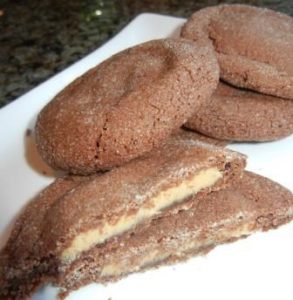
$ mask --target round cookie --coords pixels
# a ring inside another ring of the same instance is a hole
[[[209,104],[203,104],[199,110],[191,117],[185,125],[187,128],[195,130],[214,138],[226,140],[243,141],[269,141],[279,139],[288,136],[293,133],[293,101],[261,94],[245,90],[241,90],[220,82],[215,92],[211,98]]]
[[[213,50],[208,47],[201,47],[191,41],[176,39],[163,39],[148,42],[123,51],[111,57],[79,78],[74,81],[60,93],[40,112],[36,126],[36,139],[38,150],[45,161],[54,168],[63,170],[76,174],[88,174],[101,170],[106,170],[122,164],[151,150],[169,136],[174,130],[184,124],[196,109],[209,98],[216,86],[219,76],[218,64]]]
[[[285,98],[293,99],[293,18],[284,14],[267,9],[254,7],[246,5],[221,5],[205,8],[194,13],[184,26],[181,32],[182,37],[196,41],[203,44],[209,44],[213,46],[216,51],[220,67],[220,78],[236,86],[250,89],[267,94]]]

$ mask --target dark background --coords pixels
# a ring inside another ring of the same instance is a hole
[[[293,15],[293,0],[270,0],[230,1],[202,0],[198,1],[186,0],[148,0],[142,1],[120,0],[89,0],[83,1],[69,0],[65,1],[59,0],[30,0],[26,1],[6,0],[0,0],[0,107],[10,102],[16,98],[95,49],[110,38],[138,14],[145,12],[152,12],[183,17],[189,17],[191,13],[203,7],[223,3],[243,3],[270,8]]]

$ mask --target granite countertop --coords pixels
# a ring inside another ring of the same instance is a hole
[[[293,15],[293,0],[252,0],[248,1],[192,0],[147,0],[143,1],[123,0],[89,0],[83,1],[73,0],[69,1],[57,0],[29,0],[25,1],[15,0],[1,0],[0,5],[0,99],[0,108],[16,98],[97,48],[114,35],[124,26],[137,15],[144,12],[152,12],[183,17],[189,17],[194,11],[206,6],[221,3],[243,3],[267,7]]]

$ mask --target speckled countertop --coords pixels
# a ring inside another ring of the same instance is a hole
[[[25,1],[15,0],[0,0],[0,107],[8,103],[87,54],[97,48],[114,35],[134,17],[143,12],[152,12],[184,17],[188,17],[194,11],[206,6],[221,3],[244,3],[267,7],[293,15],[293,0],[252,0],[248,1],[192,0],[120,0],[86,0],[82,1],[72,0],[68,1],[60,0],[29,0]]]

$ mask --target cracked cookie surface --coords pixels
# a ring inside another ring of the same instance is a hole
[[[125,50],[111,57],[79,78],[74,81],[60,93],[40,112],[36,127],[36,138],[38,150],[45,161],[55,169],[61,169],[74,174],[89,174],[99,170],[105,170],[122,164],[151,150],[162,143],[175,129],[180,127],[202,103],[208,100],[211,94],[216,87],[219,76],[219,69],[214,52],[208,47],[201,47],[191,41],[175,39],[164,39],[151,41]]]

